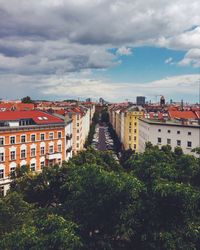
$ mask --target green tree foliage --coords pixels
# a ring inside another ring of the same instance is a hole
[[[30,96],[25,96],[27,97],[23,97],[21,100],[22,103],[33,103],[33,101]]]
[[[101,113],[101,121],[107,123],[109,122],[109,114],[107,110],[107,108],[104,108]]]
[[[97,112],[95,112],[93,117],[92,120],[92,125],[91,123],[89,133],[87,139],[85,143],[85,148],[86,148],[91,145],[95,132],[95,129],[97,124],[99,120],[99,113]]]
[[[121,249],[128,250],[134,249],[138,250],[199,249],[200,241],[200,172],[199,159],[185,154],[177,147],[173,152],[169,146],[164,146],[160,149],[156,146],[147,143],[146,151],[142,154],[136,154],[130,151],[122,154],[121,166],[113,159],[111,153],[95,151],[92,147],[80,153],[61,167],[56,166],[49,168],[45,168],[41,174],[34,174],[26,171],[17,178],[8,195],[0,200],[0,213],[2,214],[0,222],[0,249],[77,249],[94,250]]]

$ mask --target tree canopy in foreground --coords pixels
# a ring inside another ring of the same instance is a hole
[[[39,174],[33,174],[26,171],[13,181],[10,192],[4,197],[0,199],[0,249],[110,249],[191,249],[199,249],[200,243],[200,170],[199,159],[185,154],[178,147],[173,153],[168,145],[159,149],[148,144],[145,153],[141,154],[125,153],[120,165],[114,160],[109,152],[100,152],[89,148],[71,159],[68,163],[64,162],[61,168],[57,166],[46,168]]]

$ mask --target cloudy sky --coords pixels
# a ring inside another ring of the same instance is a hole
[[[136,95],[143,95],[155,102],[156,95],[165,95],[167,100],[173,99],[179,101],[182,97],[185,101],[194,102],[198,101],[198,82],[200,78],[200,0],[39,0],[0,0],[0,98],[7,99],[14,99],[29,95],[33,98],[58,99],[90,97],[94,99],[101,97],[111,101],[123,101],[127,99],[134,101]]]

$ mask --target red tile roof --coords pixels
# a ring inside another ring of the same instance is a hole
[[[32,110],[34,111],[10,111],[0,112],[0,121],[17,121],[21,119],[32,119],[36,124],[40,125],[44,124],[63,123],[63,120],[59,118],[45,112],[37,110]]]
[[[33,110],[34,108],[34,104],[30,103],[17,103],[10,102],[6,103],[0,103],[0,110],[9,110],[14,109],[19,111],[22,110]]]
[[[168,111],[169,117],[172,118],[187,119],[197,119],[197,117],[195,113],[191,111]]]

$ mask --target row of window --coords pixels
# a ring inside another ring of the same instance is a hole
[[[137,137],[135,135],[133,138],[134,141],[136,141]],[[130,137],[129,135],[129,141],[131,141],[132,139],[131,135]]]
[[[129,133],[133,132],[132,131],[130,127],[129,129]],[[137,129],[134,129],[134,133],[137,133]]]
[[[24,159],[26,158],[26,154],[28,152],[24,149],[21,149],[20,154],[20,159]],[[10,151],[10,160],[13,161],[11,160],[16,160],[16,152],[17,151],[14,150]],[[35,157],[36,155],[36,148],[31,148],[30,151],[30,157]],[[55,146],[51,145],[49,147],[48,153],[50,154],[54,153],[54,147]],[[45,155],[45,147],[41,146],[43,147],[40,147],[40,156]],[[0,155],[0,162],[4,162],[5,160],[5,156],[3,152],[1,152]],[[57,146],[57,152],[62,152],[62,145],[60,144],[58,145]]]
[[[132,122],[129,122],[129,127],[132,126]],[[135,121],[134,126],[137,126],[137,122],[136,123]]]
[[[177,134],[181,134],[181,132],[179,130],[175,132],[177,132]],[[167,133],[171,133],[171,130],[167,130]],[[188,133],[188,135],[191,135],[192,134],[189,130]],[[161,132],[161,129],[158,129],[158,132]]]
[[[188,148],[192,148],[192,142],[191,141],[187,141],[187,146]],[[162,142],[162,138],[158,137],[157,140],[158,144],[161,144]],[[177,146],[181,146],[181,140],[177,140],[176,142]],[[170,145],[171,145],[171,139],[167,139],[167,144]]]
[[[35,170],[36,172],[36,163],[31,163],[30,166],[30,170],[34,172]],[[0,169],[0,179],[3,179],[4,177],[5,172],[4,169]],[[10,171],[9,173],[10,175],[14,174],[16,168],[14,167],[10,167]],[[42,170],[45,166],[45,161],[41,161],[40,164],[40,169]],[[61,163],[61,159],[58,159],[57,162],[60,166]]]
[[[30,170],[32,171],[36,171],[36,164],[35,163],[31,163],[30,166]],[[0,179],[3,179],[4,177],[4,173],[5,175],[4,170],[5,169],[0,169]],[[10,173],[8,174],[13,175],[14,173],[16,168],[14,167],[10,167]],[[45,165],[45,162],[43,161],[41,161],[40,163],[40,167],[42,170]]]
[[[25,143],[27,141],[26,136],[27,135],[21,135],[20,140],[21,143]],[[16,142],[16,136],[10,136],[10,144],[15,144]],[[35,142],[36,140],[36,134],[31,134],[30,139],[31,142]],[[54,134],[54,132],[49,132],[48,139],[53,140],[51,139],[55,139]],[[0,146],[4,145],[5,143],[5,139],[4,137],[0,137]],[[60,131],[58,132],[57,133],[57,139],[63,138],[62,137],[62,132]],[[40,135],[40,140],[43,141],[45,140],[45,135],[46,134],[42,133]]]

